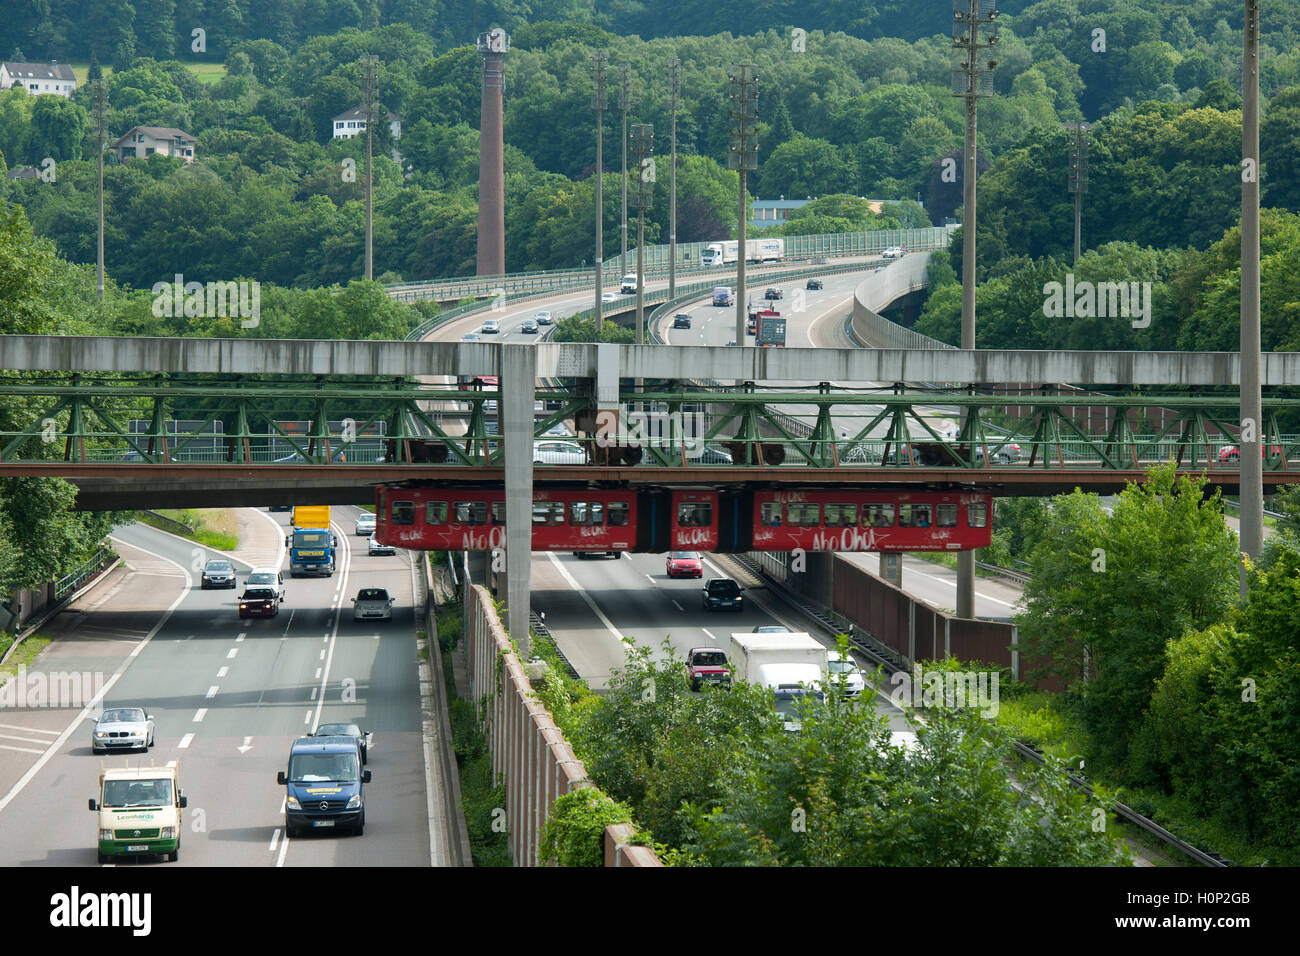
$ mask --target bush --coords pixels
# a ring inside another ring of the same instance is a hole
[[[612,800],[593,787],[583,787],[557,799],[543,828],[540,855],[543,860],[556,862],[561,866],[601,867],[604,863],[604,831],[607,826],[632,822],[632,812],[624,805]]]

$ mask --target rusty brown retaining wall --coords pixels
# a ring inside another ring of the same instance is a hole
[[[509,640],[486,589],[475,584],[468,592],[467,632],[465,640],[471,695],[483,718],[494,774],[504,776],[508,840],[516,866],[539,866],[540,832],[557,797],[588,784],[586,770],[543,705],[537,700],[523,666]],[[654,854],[639,847],[622,846],[628,837],[622,835],[612,856],[606,834],[606,865],[632,866],[660,865]]]

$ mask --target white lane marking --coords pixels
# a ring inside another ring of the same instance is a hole
[[[213,685],[209,687],[209,688],[205,696],[208,699],[215,697],[219,689],[218,685]]]
[[[236,643],[243,642],[246,636],[246,632],[241,632],[236,638]]]
[[[276,865],[278,867],[284,867],[285,858],[290,841],[286,833],[281,843],[280,850]]]
[[[165,766],[169,768],[175,768],[177,764],[177,761],[173,759],[166,762]]]
[[[281,832],[279,828],[274,828],[269,847],[269,852],[275,853]]]
[[[42,750],[34,748],[20,747],[0,744],[0,749],[21,752],[39,754],[45,753]]]
[[[306,724],[310,724],[312,719],[313,711],[309,710],[305,713],[304,722]]]
[[[0,812],[5,809],[54,755],[63,744],[83,723],[125,672],[135,654],[123,662],[95,696],[83,708],[66,728],[0,801]],[[190,592],[193,584],[189,571],[181,565],[160,556],[156,556],[179,569],[184,579],[184,583],[175,599],[151,630],[145,636],[137,648],[137,652],[151,641],[154,636],[164,627],[174,611]],[[136,550],[143,550],[122,540],[110,537],[120,545]]]
[[[264,512],[259,509],[252,509],[257,514],[269,522],[276,530],[276,539],[278,543],[278,554],[274,566],[278,570],[282,568],[286,554],[285,538],[287,529],[268,513]]]
[[[314,679],[319,680],[321,676],[322,669],[318,667],[315,672]]]
[[[281,814],[285,813],[287,799],[287,795],[282,796],[282,800],[279,808],[277,812]]]
[[[326,649],[322,649],[319,656],[318,660],[325,660],[327,651]]]
[[[548,552],[547,555],[562,577],[579,595],[591,609],[605,626],[621,643],[624,639],[622,633],[618,630],[590,596],[582,585],[578,583],[559,561],[554,552]]]
[[[702,631],[710,640],[717,641],[717,638],[707,629],[701,628]]]
[[[196,711],[192,722],[201,722],[205,717],[207,712],[207,708],[201,708]]]
[[[227,659],[231,659],[235,658],[238,652],[238,648],[231,648],[228,653]]]
[[[322,639],[322,643],[328,643],[329,639],[329,635],[327,633]]]
[[[313,687],[310,699],[312,700],[316,700],[318,695],[318,688]]]
[[[57,736],[60,731],[54,730],[46,730],[38,728],[31,728],[20,725],[15,725],[4,723],[0,723],[0,728],[4,728],[17,730],[21,730],[33,733],[47,734]]]
[[[217,678],[220,679],[225,678],[228,674],[229,670],[229,666],[222,666],[219,670],[217,674]]]
[[[188,733],[183,736],[178,745],[178,749],[187,749],[194,738],[194,733]]]
[[[41,738],[15,735],[6,733],[0,733],[0,738],[12,740],[17,740],[26,743],[32,743],[39,744],[49,742]]]
[[[333,617],[330,629],[330,640],[328,646],[328,654],[323,649],[321,657],[325,662],[322,676],[312,726],[315,727],[319,722],[325,698],[334,651],[336,647],[343,600],[339,597],[333,609]],[[336,593],[340,595],[346,591],[352,560],[351,548],[343,548],[339,585]],[[341,540],[348,540],[342,528],[332,522],[332,526],[338,533]]]
[[[652,584],[655,584],[656,582],[653,576],[648,573],[644,575]]]
[[[672,603],[676,606],[679,611],[683,611],[685,610],[680,603],[673,599]]]
[[[906,572],[936,581],[956,590],[956,582],[947,580],[918,570],[909,568]],[[977,591],[977,596],[985,600],[1002,605],[1009,608],[1014,608],[1016,604],[1006,602]]]

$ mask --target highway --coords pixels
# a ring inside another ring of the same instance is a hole
[[[427,783],[415,630],[412,556],[367,556],[366,539],[353,534],[354,508],[335,508],[332,522],[345,553],[333,578],[286,578],[287,600],[276,618],[239,620],[236,602],[248,564],[236,561],[240,589],[200,590],[197,571],[210,553],[184,540],[139,524],[119,528],[113,542],[130,570],[119,569],[56,618],[44,632],[59,637],[33,662],[33,672],[97,672],[114,679],[103,697],[107,706],[142,705],[156,720],[156,744],[147,756],[91,756],[89,708],[6,710],[0,713],[0,859],[4,865],[94,865],[96,819],[86,802],[97,795],[97,771],[104,766],[179,763],[181,786],[189,799],[178,865],[263,866],[429,865],[442,863],[441,838],[431,836],[430,820],[446,810]],[[294,738],[330,721],[354,721],[375,734],[369,762],[374,781],[366,787],[367,827],[362,837],[321,834],[287,840],[283,833],[284,788],[274,782]],[[384,586],[396,597],[393,622],[354,623],[350,601],[362,586]],[[286,515],[260,512],[263,541],[283,536]]]

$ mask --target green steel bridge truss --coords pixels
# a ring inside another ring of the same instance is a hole
[[[617,413],[599,416],[589,383],[547,383],[537,389],[534,434],[540,441],[553,426],[582,417],[588,430],[566,440],[582,446],[591,464],[642,463],[662,467],[813,468],[1069,468],[1132,469],[1173,458],[1182,469],[1226,469],[1239,436],[1237,394],[1008,396],[931,391],[843,389],[823,383],[812,388],[704,387],[683,383],[647,383],[638,391],[625,381]],[[270,379],[253,376],[204,377],[163,374],[147,377],[23,373],[0,377],[0,462],[303,463],[501,465],[500,391],[490,387],[423,384],[409,380]],[[1300,399],[1266,397],[1261,435],[1265,470],[1288,471],[1290,459],[1300,459],[1300,440],[1282,433],[1279,422],[1300,410]],[[611,455],[610,448],[640,448],[635,460]],[[1024,412],[1013,421],[998,411],[1009,406]],[[1143,423],[1159,418],[1164,425],[1144,430]]]

